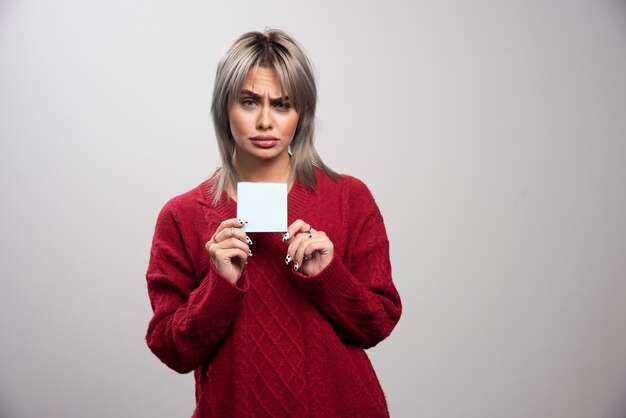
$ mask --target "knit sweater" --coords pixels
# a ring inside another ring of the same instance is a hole
[[[389,335],[399,319],[401,311],[400,298],[392,282],[388,241],[381,215],[369,190],[361,181],[345,175],[334,181],[318,170],[315,190],[296,182],[288,194],[288,223],[301,219],[328,235],[334,245],[334,258],[318,275],[307,277],[284,263],[287,249],[280,233],[250,233],[253,254],[236,284],[232,284],[216,270],[204,246],[222,220],[236,217],[236,203],[225,194],[215,206],[209,181],[169,201],[158,215],[147,274],[147,287],[154,315],[149,324],[146,338],[148,346],[161,361],[179,373],[194,371],[196,386],[196,408],[192,417],[387,417],[388,411],[382,389],[364,349],[375,345]]]

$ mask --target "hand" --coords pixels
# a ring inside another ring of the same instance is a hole
[[[215,267],[221,275],[228,279],[231,283],[236,284],[241,276],[244,266],[247,262],[247,258],[252,255],[250,248],[252,241],[240,228],[248,222],[240,219],[231,218],[222,222],[217,229],[210,240],[204,246],[209,253]]]
[[[283,240],[289,244],[285,261],[288,265],[292,260],[294,263],[294,269],[308,276],[314,276],[320,272],[332,261],[334,253],[334,245],[327,235],[322,231],[318,231],[314,229],[307,223],[302,220],[298,219],[289,226],[287,232],[284,236]]]

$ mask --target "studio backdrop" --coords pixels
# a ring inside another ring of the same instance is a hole
[[[312,59],[320,89],[316,144],[328,166],[361,179],[369,186],[383,214],[390,242],[394,280],[405,306],[400,323],[388,339],[368,351],[381,382],[393,417],[620,418],[626,415],[626,105],[626,4],[621,0],[483,1],[251,1],[57,0],[3,0],[0,11],[0,416],[10,418],[51,417],[189,417],[194,407],[193,377],[169,370],[147,348],[144,338],[151,312],[144,278],[157,213],[167,200],[198,185],[220,164],[209,109],[216,63],[236,37],[249,30],[283,29],[300,41]]]

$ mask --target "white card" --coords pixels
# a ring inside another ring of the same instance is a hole
[[[283,232],[287,231],[287,183],[241,182],[237,183],[237,218],[247,220],[249,222],[241,228],[247,232]]]

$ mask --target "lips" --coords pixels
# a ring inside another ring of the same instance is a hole
[[[278,138],[275,137],[270,135],[261,135],[250,138],[250,139],[256,146],[264,148],[269,148],[275,146],[278,142]]]

